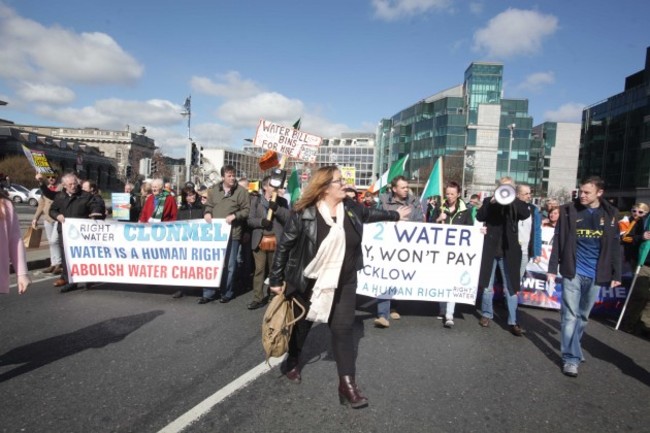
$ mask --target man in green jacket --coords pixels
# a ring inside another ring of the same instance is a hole
[[[250,210],[250,202],[248,192],[237,184],[235,167],[231,165],[224,165],[221,170],[222,182],[214,187],[208,190],[208,198],[205,205],[204,218],[206,222],[211,223],[212,218],[223,218],[227,224],[231,224],[231,232],[226,253],[224,270],[220,286],[220,303],[226,303],[233,299],[234,295],[233,284],[237,266],[237,260],[242,232],[242,226],[246,223]],[[203,288],[203,296],[199,299],[198,304],[204,304],[216,299],[216,288]]]

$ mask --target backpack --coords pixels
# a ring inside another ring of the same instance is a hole
[[[283,355],[288,351],[289,343],[293,326],[296,322],[304,317],[305,313],[304,307],[293,299],[288,299],[282,294],[276,294],[272,299],[267,308],[264,315],[262,325],[262,343],[266,356],[267,364],[270,357],[279,357]],[[295,303],[302,311],[299,317],[295,318],[293,307]]]

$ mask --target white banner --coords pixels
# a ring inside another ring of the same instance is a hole
[[[305,132],[261,119],[254,139],[253,144],[268,150],[273,150],[296,159],[312,163],[316,161],[318,149],[322,142],[322,138]]]
[[[103,282],[156,285],[219,287],[231,227],[222,219],[213,219],[209,225],[203,219],[149,224],[67,218],[62,229],[69,278],[71,283],[88,282]]]
[[[378,298],[448,302],[475,304],[484,237],[478,227],[409,222],[384,222],[365,225],[362,244],[364,259],[364,268],[358,272],[358,281],[357,294]]]

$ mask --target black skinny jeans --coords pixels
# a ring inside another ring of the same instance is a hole
[[[354,376],[356,359],[353,330],[355,318],[356,298],[356,274],[347,281],[354,280],[337,287],[328,323],[332,337],[331,344],[339,376]],[[289,357],[299,358],[308,334],[313,323],[303,318],[295,324],[289,344]],[[297,293],[293,296],[308,312],[309,302],[303,298],[310,297],[311,291],[303,295]],[[302,310],[294,306],[294,313],[297,317]]]

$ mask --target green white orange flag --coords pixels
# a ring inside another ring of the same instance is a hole
[[[408,161],[409,155],[407,155],[395,162],[391,166],[374,184],[370,186],[369,191],[374,192],[380,191],[384,188],[396,177],[400,175],[404,172],[406,163]]]

